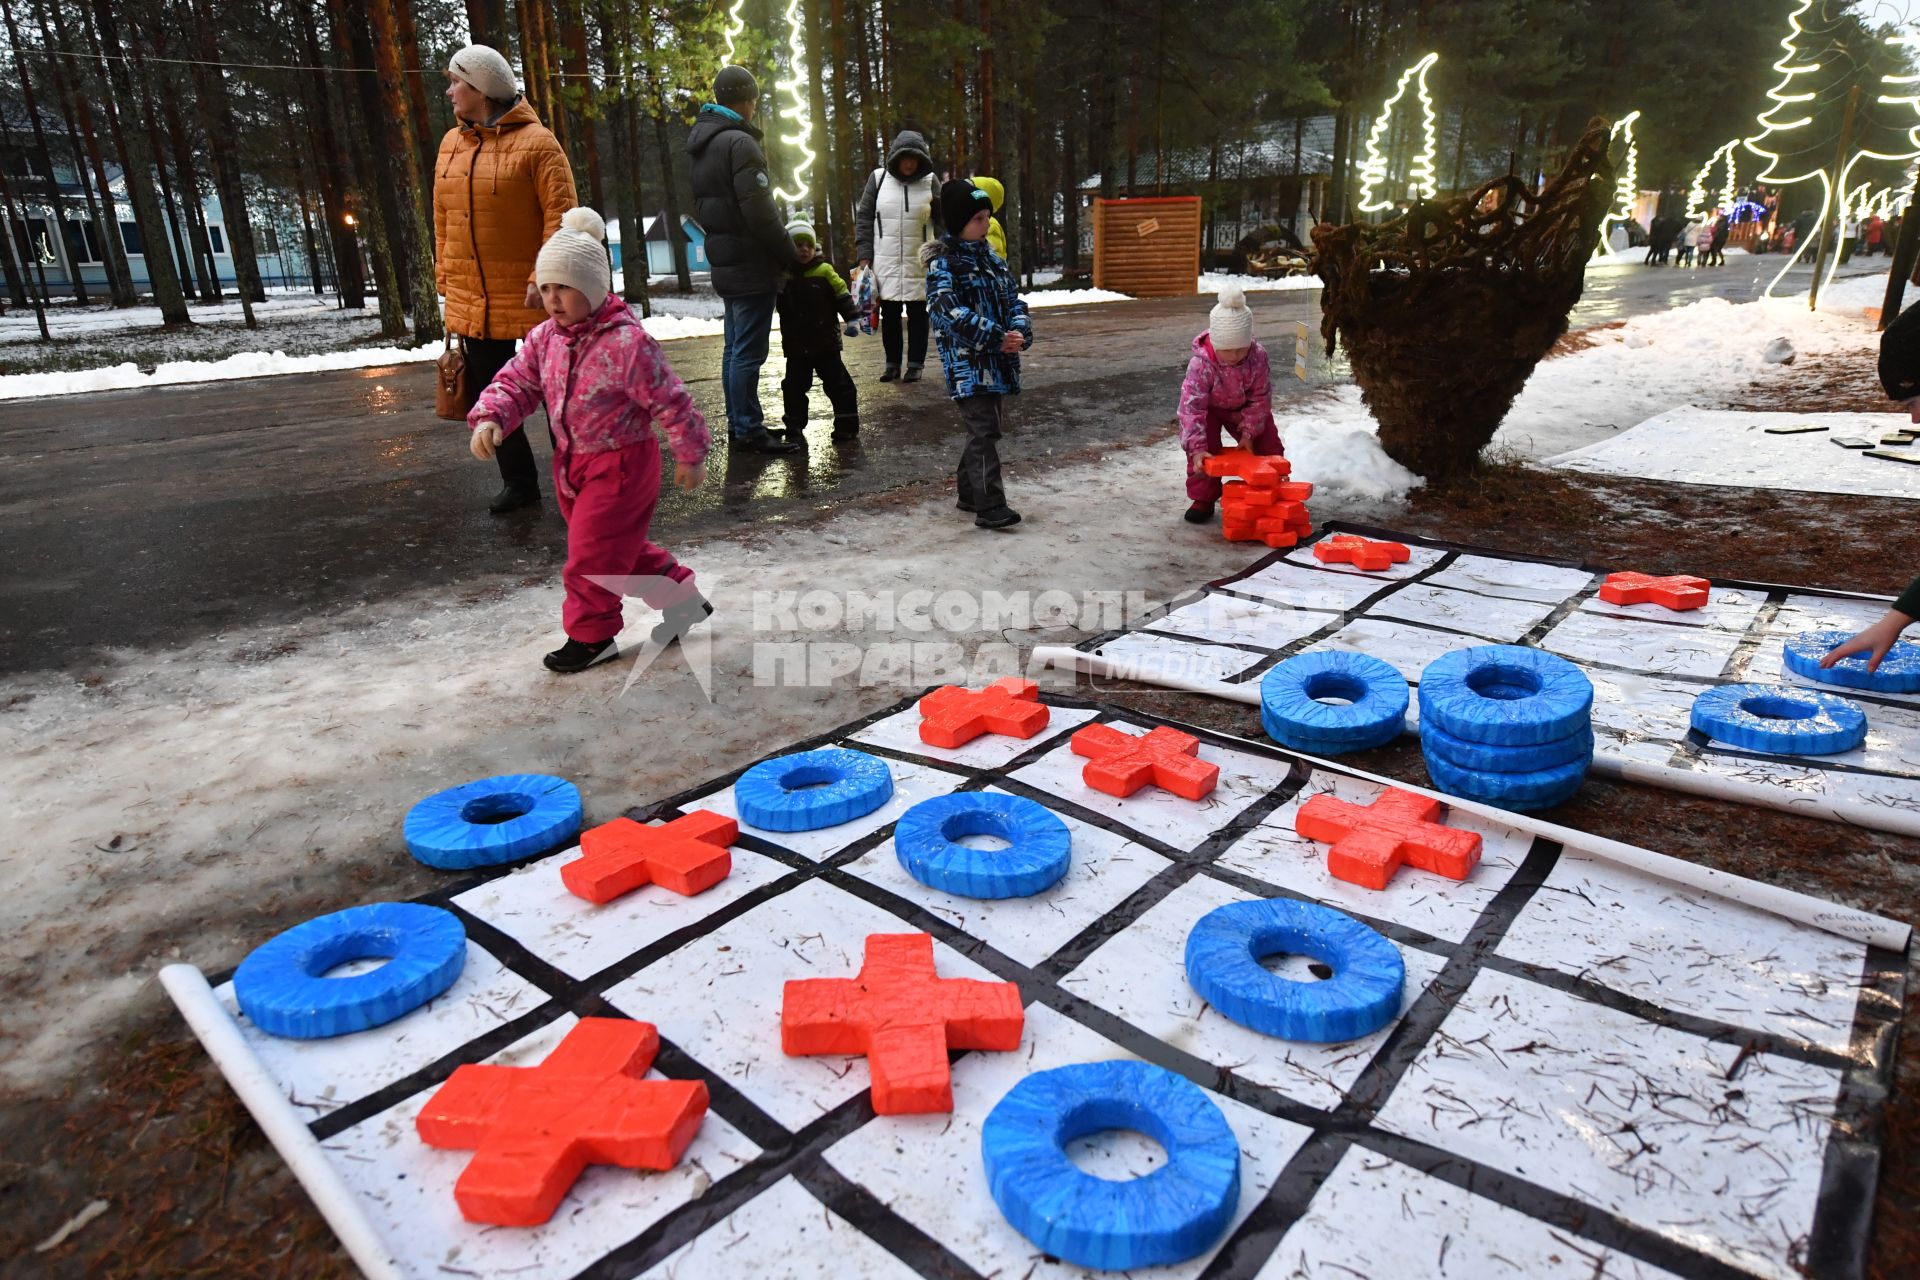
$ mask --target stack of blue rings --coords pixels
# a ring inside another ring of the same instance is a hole
[[[1287,658],[1268,671],[1261,680],[1261,716],[1263,728],[1278,744],[1313,755],[1328,756],[1386,745],[1402,732],[1411,697],[1406,680],[1394,666],[1365,654],[1320,650]]]
[[[1429,775],[1437,790],[1517,812],[1562,804],[1577,792],[1591,763],[1595,741],[1591,725],[1592,683],[1574,664],[1556,655],[1521,646],[1489,645],[1452,652],[1432,662],[1422,673],[1419,689],[1421,742]]]

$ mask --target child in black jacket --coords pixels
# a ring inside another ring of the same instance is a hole
[[[804,220],[794,220],[786,228],[799,253],[799,261],[791,269],[777,302],[787,366],[782,385],[787,440],[802,443],[808,416],[808,401],[816,372],[834,410],[833,441],[849,442],[857,438],[859,430],[857,391],[841,357],[843,325],[852,323],[857,313],[847,285],[821,253],[813,226]]]

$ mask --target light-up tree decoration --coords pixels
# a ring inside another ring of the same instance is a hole
[[[721,61],[723,67],[733,64],[736,37],[744,30],[745,24],[742,12],[745,0],[734,0],[728,12],[728,25],[724,32],[725,45]]]
[[[1598,253],[1604,255],[1611,251],[1606,237],[1613,222],[1631,220],[1634,215],[1634,205],[1638,197],[1637,178],[1637,141],[1634,135],[1633,127],[1641,113],[1636,109],[1614,123],[1610,132],[1609,147],[1624,135],[1626,142],[1626,152],[1617,173],[1613,209],[1601,220]]]
[[[1414,194],[1422,199],[1432,199],[1438,193],[1434,181],[1434,158],[1436,146],[1435,116],[1427,82],[1427,73],[1437,60],[1438,53],[1429,53],[1402,74],[1395,91],[1385,102],[1369,133],[1362,167],[1358,209],[1365,214],[1392,207],[1392,198],[1375,199],[1375,190],[1386,181],[1388,162],[1382,151],[1382,143],[1388,136],[1394,111],[1411,85],[1417,85],[1417,97],[1423,112],[1423,146],[1410,166],[1408,178]]]
[[[778,116],[792,124],[792,132],[781,134],[780,141],[799,148],[800,157],[791,174],[792,189],[776,188],[773,195],[795,209],[810,195],[807,176],[817,157],[810,145],[812,124],[807,98],[801,0],[789,0],[785,13],[788,30],[788,65],[786,75],[776,83],[776,94],[786,94],[787,102],[778,108]]]
[[[1738,195],[1736,154],[1742,140],[1736,137],[1721,145],[1695,175],[1688,192],[1688,203],[1686,215],[1689,221],[1700,219],[1708,212],[1706,183],[1716,165],[1724,161],[1726,179],[1716,202],[1723,207],[1730,206]]]

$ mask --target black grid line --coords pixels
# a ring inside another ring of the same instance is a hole
[[[1048,705],[1094,711],[1091,723],[1170,724],[1215,747],[1286,766],[1283,778],[1222,822],[1199,844],[1185,849],[1009,776],[1066,745],[1067,729],[1049,732],[1001,766],[978,768],[853,741],[852,746],[953,774],[961,792],[991,786],[1041,799],[1052,809],[1123,838],[1165,859],[1166,867],[1037,965],[1024,965],[918,903],[853,875],[846,869],[891,837],[890,822],[815,860],[745,832],[735,844],[778,861],[788,872],[585,979],[575,979],[452,900],[525,864],[487,870],[425,895],[459,914],[472,939],[547,998],[537,1008],[309,1126],[318,1137],[331,1137],[441,1082],[459,1063],[483,1059],[564,1015],[625,1016],[603,993],[649,964],[816,879],[879,908],[1020,987],[1024,1002],[1045,1005],[1128,1052],[1265,1113],[1314,1131],[1252,1215],[1225,1243],[1205,1274],[1223,1277],[1251,1276],[1308,1204],[1319,1180],[1353,1144],[1401,1159],[1530,1216],[1567,1228],[1601,1245],[1694,1277],[1732,1275],[1723,1264],[1581,1202],[1419,1142],[1371,1127],[1373,1116],[1481,970],[1509,972],[1684,1031],[1808,1061],[1811,1047],[1651,1006],[1574,977],[1495,956],[1498,940],[1535,895],[1558,856],[1558,847],[1539,839],[1458,945],[1389,921],[1370,921],[1397,942],[1442,957],[1442,967],[1378,1046],[1339,1106],[1317,1108],[1162,1041],[1063,985],[1085,959],[1194,877],[1207,876],[1244,893],[1305,897],[1216,863],[1223,854],[1303,790],[1312,771],[1342,772],[1251,741],[1052,693]],[[664,1040],[656,1066],[668,1076],[706,1081],[713,1111],[759,1147],[762,1154],[586,1268],[581,1280],[614,1280],[644,1271],[788,1175],[835,1212],[927,1277],[976,1277],[972,1267],[826,1163],[827,1148],[874,1118],[864,1091],[798,1131],[788,1129],[681,1047]],[[1875,998],[1860,1001],[1851,1058],[1852,1094],[1843,1085],[1841,1106],[1860,1128],[1858,1148],[1830,1158],[1822,1196],[1824,1230],[1844,1247],[1863,1248],[1864,1225],[1825,1207],[1872,1177],[1880,1094],[1889,1072],[1904,972],[1896,955],[1876,952],[1868,965]],[[629,814],[643,819],[670,816],[729,786],[745,768]],[[854,734],[913,705],[913,697],[767,757],[850,741]],[[1843,1266],[1819,1274],[1854,1275]]]

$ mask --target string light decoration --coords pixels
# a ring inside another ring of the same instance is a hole
[[[728,14],[729,25],[724,32],[725,45],[721,61],[723,67],[733,64],[736,37],[744,31],[745,23],[741,13],[746,0],[734,0]]]
[[[1608,232],[1612,222],[1633,220],[1634,206],[1638,196],[1637,179],[1637,142],[1632,128],[1642,112],[1635,110],[1615,122],[1610,129],[1609,149],[1623,134],[1626,140],[1626,151],[1616,179],[1613,210],[1601,219],[1598,253],[1603,256],[1609,253]]]
[[[1767,93],[1773,105],[1756,118],[1762,132],[1743,140],[1743,147],[1766,162],[1755,180],[1780,188],[1812,180],[1820,183],[1821,194],[1815,226],[1823,225],[1832,208],[1832,191],[1829,176],[1817,167],[1791,174],[1782,172],[1782,153],[1767,150],[1759,144],[1773,136],[1807,128],[1815,119],[1809,106],[1818,96],[1814,90],[1800,90],[1808,82],[1801,78],[1819,72],[1820,63],[1804,61],[1796,46],[1804,31],[1800,19],[1813,6],[1814,0],[1802,0],[1788,18],[1788,32],[1780,42],[1784,54],[1772,67],[1782,77]],[[1769,283],[1765,292],[1768,297],[1817,237],[1803,237],[1788,260]]]
[[[1736,150],[1741,144],[1741,139],[1735,137],[1718,148],[1696,174],[1689,188],[1686,216],[1689,221],[1700,219],[1707,212],[1705,184],[1715,165],[1725,160],[1726,180],[1717,202],[1723,207],[1730,206],[1737,195],[1737,173]]]
[[[1410,166],[1409,184],[1417,198],[1432,200],[1437,193],[1434,178],[1434,160],[1436,145],[1435,115],[1427,82],[1427,72],[1438,59],[1437,51],[1426,55],[1401,75],[1395,91],[1385,102],[1369,133],[1362,167],[1358,209],[1365,214],[1391,208],[1392,198],[1375,199],[1375,189],[1387,180],[1387,160],[1380,147],[1390,130],[1393,111],[1405,95],[1410,84],[1417,84],[1417,97],[1423,111],[1423,147]]]
[[[806,178],[817,157],[810,145],[812,123],[807,98],[801,0],[790,0],[784,13],[788,28],[789,57],[786,77],[777,81],[776,94],[786,94],[787,102],[778,109],[778,117],[791,123],[794,131],[780,135],[781,142],[799,148],[800,157],[791,174],[792,189],[777,187],[773,194],[793,208],[800,206],[811,192]]]

